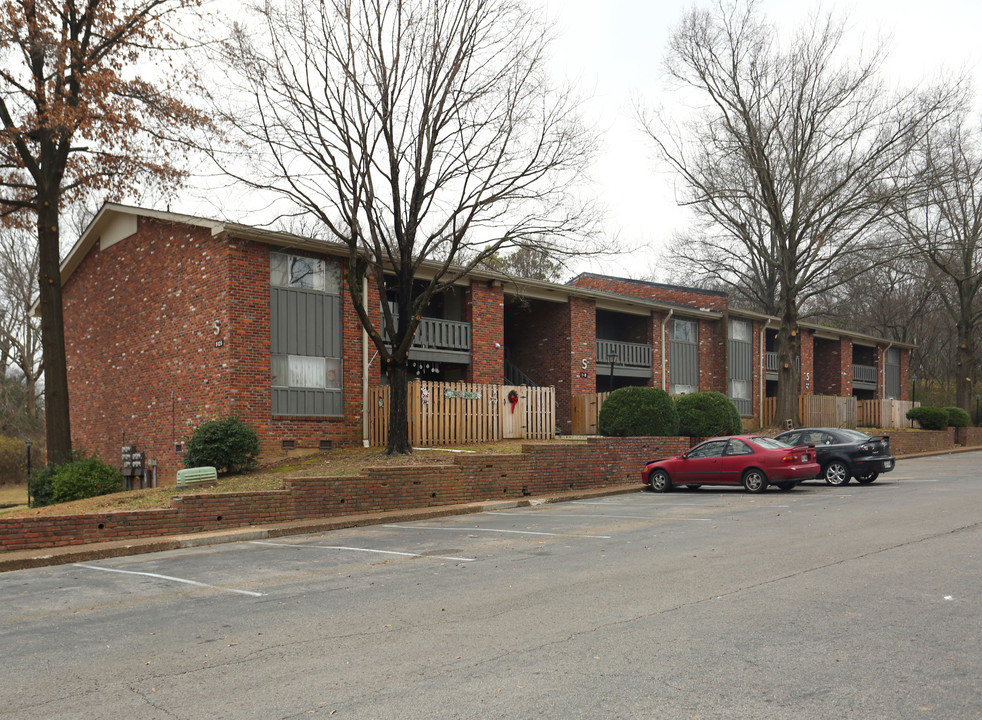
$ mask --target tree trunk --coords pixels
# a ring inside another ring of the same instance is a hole
[[[60,274],[59,226],[57,193],[49,193],[47,198],[39,194],[38,201],[39,285],[39,303],[41,318],[41,340],[43,355],[47,457],[47,462],[55,464],[70,460],[72,450],[64,330],[64,323]]]
[[[781,303],[781,324],[777,334],[778,386],[774,424],[783,427],[790,421],[796,426],[801,426],[798,410],[799,376],[797,361],[800,353],[800,338],[797,309],[791,296],[782,292]]]
[[[388,420],[388,441],[385,454],[408,454],[412,452],[412,447],[409,440],[408,425],[408,382],[407,361],[389,363],[388,376],[390,388],[390,410]]]
[[[974,328],[967,322],[958,323],[956,358],[956,405],[961,408],[971,413],[972,409],[975,375],[975,355]]]

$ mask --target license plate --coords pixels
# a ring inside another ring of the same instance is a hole
[[[884,468],[888,470],[892,469],[893,467],[894,462],[892,460],[888,460],[884,462]]]
[[[808,462],[809,458],[809,456],[806,452],[805,454],[802,454],[801,459],[802,462]]]

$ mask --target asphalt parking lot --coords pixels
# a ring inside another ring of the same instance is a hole
[[[263,539],[0,574],[0,637],[6,654],[0,675],[0,716],[12,718],[298,718],[302,717],[401,718],[543,717],[816,718],[980,717],[982,650],[978,649],[982,488],[976,471],[982,452],[905,461],[871,486],[828,487],[813,481],[791,491],[749,495],[735,488],[709,488],[660,495],[646,492],[290,537]]]

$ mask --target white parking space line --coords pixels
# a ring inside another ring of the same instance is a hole
[[[569,518],[582,518],[586,519],[593,518],[628,519],[651,520],[653,516],[616,515],[589,513],[580,514],[566,513],[562,513],[554,511],[545,511],[549,514],[542,516],[550,518],[558,517]],[[486,511],[481,514],[508,516],[530,517],[529,513],[517,513],[498,511]]]
[[[594,535],[544,532],[521,530],[511,530],[487,528],[459,527],[446,527],[390,524],[378,526],[383,527],[399,529],[422,530],[452,531],[459,532],[484,532],[529,535],[567,537],[576,537],[598,539],[611,539],[611,536],[603,535]]]
[[[139,576],[147,577],[200,587],[255,597],[264,597],[266,593],[235,589],[216,586],[196,581],[153,573],[133,571],[106,567],[75,563],[74,567],[96,570],[106,572]]]
[[[334,550],[382,554],[410,557],[430,558],[454,561],[475,562],[475,558],[454,557],[431,555],[416,553],[384,550],[343,546],[331,546],[300,544],[278,543],[258,541],[251,541],[251,544],[276,547],[304,548]]]

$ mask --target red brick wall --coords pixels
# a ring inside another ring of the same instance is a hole
[[[264,455],[278,453],[283,439],[294,439],[300,447],[316,447],[320,439],[329,438],[340,444],[357,442],[361,435],[361,327],[346,291],[342,292],[345,418],[272,417],[270,384],[269,249],[267,245],[212,236],[210,230],[140,217],[137,234],[101,251],[95,246],[65,285],[64,298],[73,440],[77,448],[99,453],[106,462],[119,465],[121,444],[133,444],[158,466],[158,483],[168,484],[183,464],[174,444],[188,438],[199,423],[237,413],[257,429]]]
[[[695,308],[715,310],[722,312],[728,310],[728,297],[723,293],[671,286],[624,279],[587,275],[581,275],[569,283],[575,287],[579,287],[637,297],[657,301],[690,306]]]
[[[468,368],[467,377],[470,382],[494,384],[504,383],[504,290],[499,282],[495,287],[483,280],[476,280],[471,282],[465,306],[465,321],[471,323],[472,346],[472,361]]]
[[[65,332],[74,447],[99,454],[107,463],[120,465],[120,445],[130,442],[158,462],[165,475],[181,465],[174,447],[199,421],[229,413],[230,344],[214,347],[228,330],[227,298],[229,269],[227,245],[203,229],[140,218],[137,234],[102,251],[97,246],[85,257],[64,288]],[[222,335],[216,335],[213,324],[218,322]]]
[[[800,330],[801,351],[800,356],[799,385],[799,393],[806,395],[813,394],[814,390],[815,373],[814,366],[814,330]]]
[[[909,374],[910,370],[910,349],[900,349],[900,392],[898,400],[910,401],[910,378]]]
[[[704,392],[713,391],[728,393],[728,345],[727,322],[725,317],[717,321],[699,320],[698,336],[699,340],[699,390]]]
[[[590,438],[586,444],[556,443],[524,446],[522,454],[455,456],[453,464],[396,468],[368,468],[358,477],[288,479],[281,491],[186,495],[174,497],[171,509],[117,512],[88,515],[0,518],[0,552],[207,531],[291,521],[499,499],[506,500],[573,490],[641,483],[641,472],[646,461],[679,454],[688,448],[688,438]]]
[[[814,341],[814,388],[815,394],[826,395],[840,395],[842,384],[841,368],[842,364],[841,354],[842,350],[840,342],[817,338]]]

